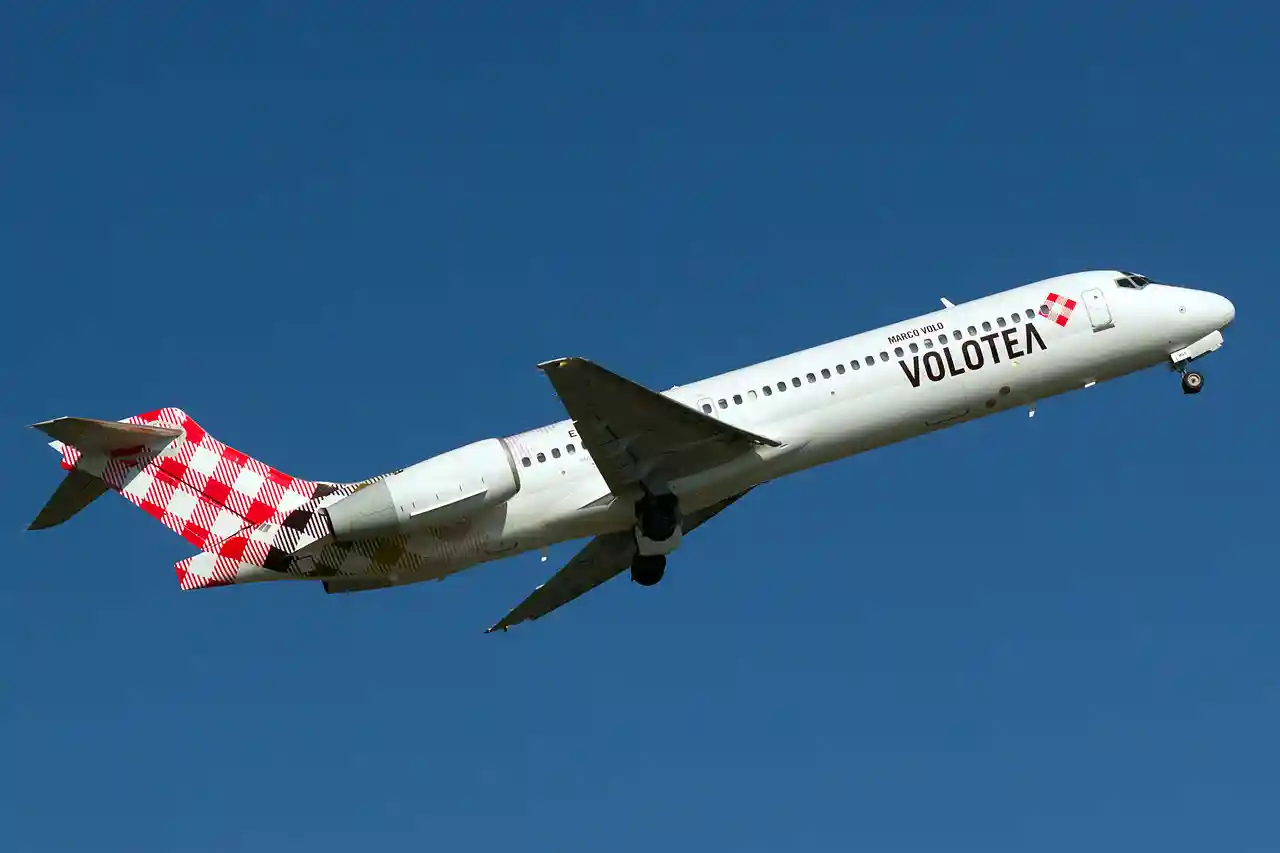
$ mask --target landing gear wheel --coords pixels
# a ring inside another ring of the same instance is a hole
[[[1201,392],[1203,381],[1202,375],[1196,372],[1188,372],[1183,375],[1181,383],[1184,393],[1189,394],[1195,394]]]
[[[634,582],[643,586],[652,586],[662,580],[665,571],[666,559],[665,555],[636,555],[633,560],[631,566],[631,575]]]

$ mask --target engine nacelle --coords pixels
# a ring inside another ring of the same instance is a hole
[[[520,490],[518,467],[505,442],[496,438],[476,442],[420,462],[398,473],[371,484],[323,509],[337,541],[353,541],[412,533],[421,529],[446,525],[508,501]]]

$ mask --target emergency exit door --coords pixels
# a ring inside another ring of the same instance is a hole
[[[1114,325],[1109,307],[1102,289],[1095,288],[1083,291],[1082,298],[1093,328],[1095,332],[1110,328]]]

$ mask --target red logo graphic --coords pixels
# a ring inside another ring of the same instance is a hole
[[[1051,292],[1047,297],[1045,303],[1040,306],[1039,314],[1064,328],[1077,304],[1075,300]]]

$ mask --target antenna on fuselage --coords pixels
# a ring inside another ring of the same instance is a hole
[[[955,307],[953,303],[946,298],[944,296],[941,301],[945,308],[951,308]]]

